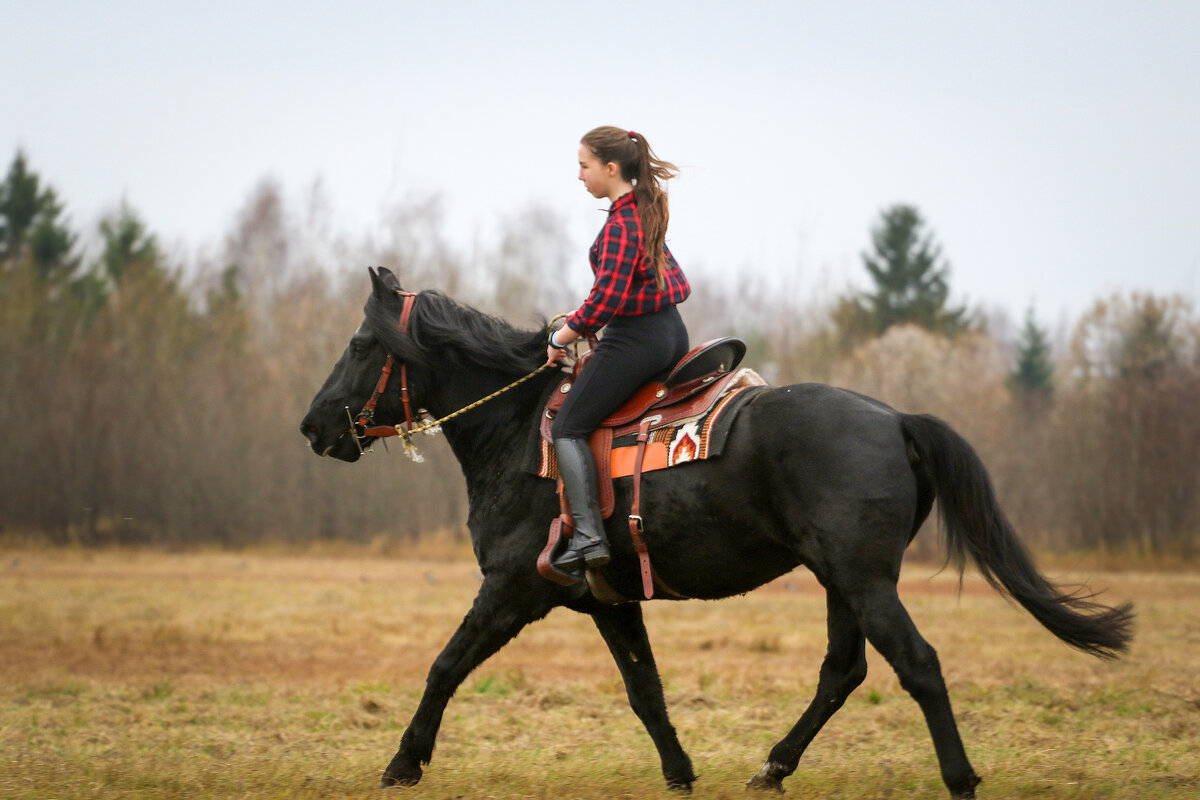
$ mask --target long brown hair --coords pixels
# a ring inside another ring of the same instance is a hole
[[[581,143],[587,146],[602,164],[615,163],[619,166],[622,178],[632,182],[642,227],[644,251],[654,267],[657,288],[665,288],[665,272],[667,261],[664,245],[669,216],[667,192],[662,183],[678,175],[678,169],[674,164],[658,159],[642,134],[612,126],[601,126],[590,131],[582,137]]]

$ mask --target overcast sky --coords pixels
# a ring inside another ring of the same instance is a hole
[[[187,249],[219,243],[254,185],[270,175],[296,198],[320,178],[341,229],[353,236],[374,229],[387,205],[436,193],[444,198],[447,232],[466,250],[489,235],[500,217],[539,202],[562,213],[579,256],[574,283],[588,286],[585,251],[604,217],[576,179],[577,139],[594,125],[613,124],[643,132],[659,154],[684,168],[673,185],[670,245],[699,288],[715,274],[786,276],[809,292],[867,285],[860,257],[880,210],[899,201],[918,205],[949,259],[954,297],[1019,316],[1032,304],[1046,323],[1077,315],[1102,294],[1137,289],[1200,298],[1200,2],[908,2],[424,2],[69,2],[6,2],[0,27],[0,153],[6,165],[18,147],[59,191],[75,228],[86,228],[125,197],[165,242]]]

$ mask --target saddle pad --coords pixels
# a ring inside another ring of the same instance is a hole
[[[711,458],[720,454],[729,431],[740,408],[767,384],[754,370],[743,368],[714,404],[698,414],[651,428],[642,468],[643,472]],[[636,431],[613,440],[610,462],[612,478],[632,475],[636,450]],[[559,475],[553,445],[538,434],[535,458],[525,466],[527,471],[544,478],[556,479]]]

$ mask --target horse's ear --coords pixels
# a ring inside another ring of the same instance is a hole
[[[368,268],[372,283],[373,292],[382,299],[390,295],[394,295],[400,288],[399,281],[391,271],[381,266],[373,269]]]

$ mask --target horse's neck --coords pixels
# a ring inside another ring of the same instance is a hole
[[[506,485],[511,486],[512,478],[519,469],[519,459],[524,451],[524,444],[518,426],[522,429],[528,426],[503,425],[487,422],[476,424],[456,423],[452,421],[445,424],[443,428],[447,442],[460,465],[467,487],[469,500],[473,506],[477,498],[503,492]]]
[[[533,429],[533,417],[539,412],[535,407],[545,384],[541,381],[532,381],[533,387],[528,384],[514,388],[443,425],[443,432],[464,473],[471,491],[491,485],[519,470],[519,460],[525,449],[527,433]],[[467,386],[447,387],[444,398],[440,398],[437,416],[443,416],[466,406],[507,385],[511,381],[497,377],[493,380],[473,381]]]

